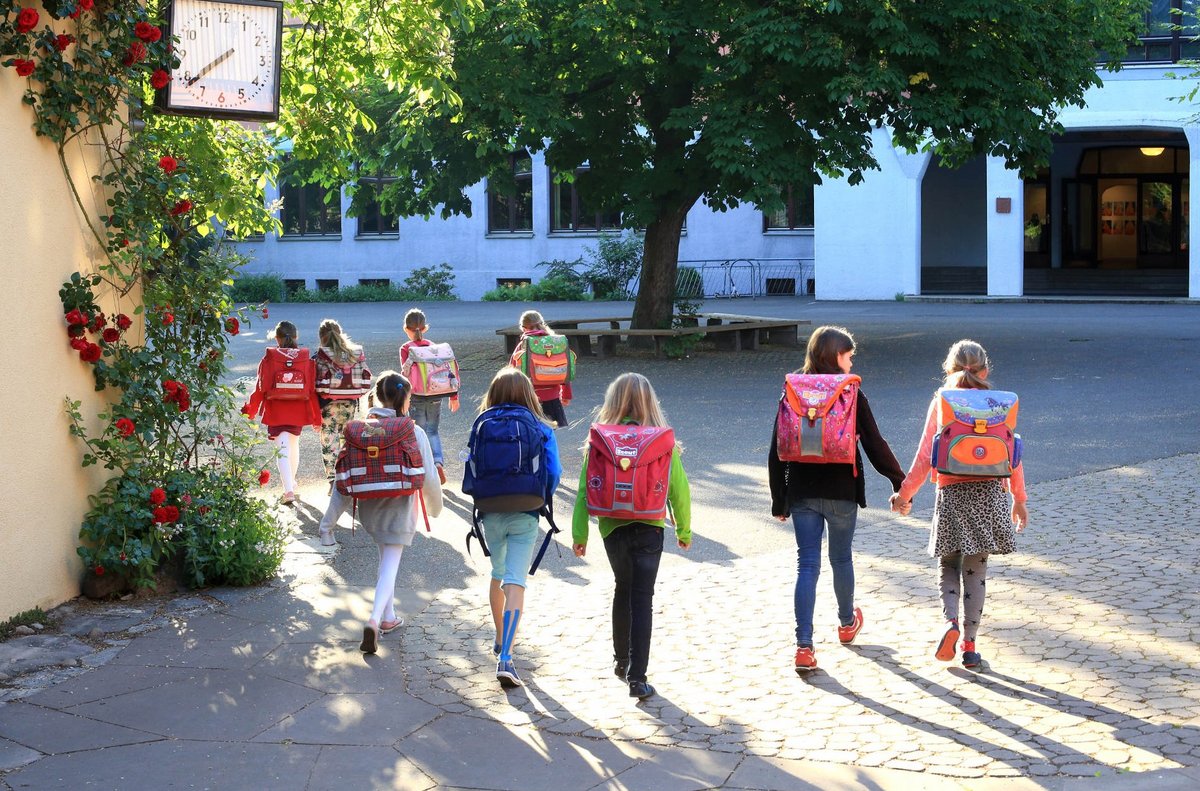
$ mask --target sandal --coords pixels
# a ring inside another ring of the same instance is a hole
[[[404,618],[398,618],[392,621],[383,620],[379,625],[379,634],[389,634],[404,625]]]
[[[289,491],[283,494],[281,498],[281,503],[285,505],[290,505],[294,503],[297,498],[294,492]]]

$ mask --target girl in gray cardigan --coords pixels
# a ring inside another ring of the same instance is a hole
[[[360,649],[367,653],[376,653],[379,635],[390,633],[404,623],[394,610],[395,586],[400,561],[404,548],[411,545],[417,526],[419,497],[387,497],[359,500],[357,513],[363,527],[376,543],[379,551],[379,564],[373,611],[364,628]],[[368,417],[391,417],[407,415],[411,391],[410,383],[405,377],[395,371],[384,371],[376,380],[371,395],[374,405],[368,410]],[[435,468],[434,458],[427,435],[419,426],[413,426],[425,472],[422,491],[428,516],[437,517],[443,509],[442,489]],[[319,528],[322,544],[332,543],[332,530],[338,519],[352,503],[352,498],[342,494],[335,488]]]

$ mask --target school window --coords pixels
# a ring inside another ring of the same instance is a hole
[[[1197,12],[1200,0],[1150,0],[1149,6],[1143,13],[1142,33],[1137,42],[1129,46],[1123,58],[1126,63],[1170,63],[1197,58],[1200,54],[1200,45],[1196,39]],[[1102,60],[1110,59],[1102,56]]]
[[[810,229],[814,227],[813,210],[813,201],[814,189],[812,184],[805,185],[789,185],[780,191],[784,205],[775,211],[763,212],[763,226],[764,232],[772,231]]]
[[[579,178],[590,169],[584,166],[575,170],[575,181],[568,183],[555,182],[551,173],[551,232],[595,232],[613,230],[619,230],[621,226],[621,212],[599,210],[586,204],[581,198],[576,187]]]
[[[509,155],[508,169],[511,175],[511,182],[502,189],[495,179],[488,179],[488,234],[529,234],[533,228],[533,183],[532,161],[528,152],[522,151]]]
[[[281,187],[282,204],[281,217],[284,237],[315,237],[338,236],[341,232],[340,190],[335,187],[327,188],[317,184],[291,184],[285,181]]]
[[[379,192],[395,179],[385,177],[359,179],[359,189],[354,198],[357,209],[357,237],[397,236],[399,231],[399,217],[384,213],[379,198]]]

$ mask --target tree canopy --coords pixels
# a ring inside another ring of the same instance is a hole
[[[446,28],[452,88],[462,102],[427,103],[415,112],[412,93],[375,92],[370,104],[380,125],[371,148],[358,152],[365,165],[400,177],[383,193],[384,205],[407,214],[471,212],[464,189],[486,177],[492,189],[503,189],[514,149],[545,150],[549,166],[564,176],[587,164],[576,185],[588,205],[622,211],[625,226],[646,229],[646,251],[635,319],[641,327],[659,325],[670,316],[680,227],[697,199],[722,210],[747,200],[769,209],[779,207],[781,185],[845,176],[855,183],[874,166],[870,132],[888,126],[897,145],[911,149],[931,146],[950,165],[983,153],[1002,156],[1016,167],[1030,169],[1047,160],[1061,107],[1081,103],[1085,90],[1098,84],[1097,51],[1121,51],[1136,28],[1140,0],[839,0],[764,3],[753,0],[696,0],[686,3],[645,0],[506,0],[489,3],[461,26]]]

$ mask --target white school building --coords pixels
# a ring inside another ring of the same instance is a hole
[[[1130,49],[1121,73],[1100,72],[1105,84],[1086,93],[1086,107],[1065,109],[1049,166],[1025,181],[996,157],[979,158],[954,171],[941,166],[936,155],[896,150],[885,128],[874,133],[874,154],[880,166],[855,187],[840,179],[788,192],[786,210],[767,215],[749,204],[721,214],[699,202],[689,214],[680,247],[681,264],[701,271],[706,295],[739,293],[814,294],[825,300],[891,299],[899,295],[955,294],[1005,296],[1092,295],[1200,298],[1200,264],[1190,243],[1191,164],[1200,154],[1200,125],[1196,105],[1178,100],[1196,85],[1177,61],[1195,57],[1200,46],[1160,22],[1180,0],[1159,0],[1149,13],[1154,34]],[[540,261],[575,259],[594,246],[599,233],[616,231],[620,216],[583,207],[571,184],[555,184],[541,154],[513,156],[516,198],[491,196],[484,182],[470,188],[473,217],[396,219],[371,212],[361,218],[346,217],[347,197],[326,207],[320,188],[286,185],[268,190],[267,200],[282,198],[283,233],[239,244],[251,260],[249,272],[279,274],[293,287],[324,288],[387,281],[400,285],[413,269],[448,262],[454,269],[457,296],[471,301],[500,284],[541,279]]]

